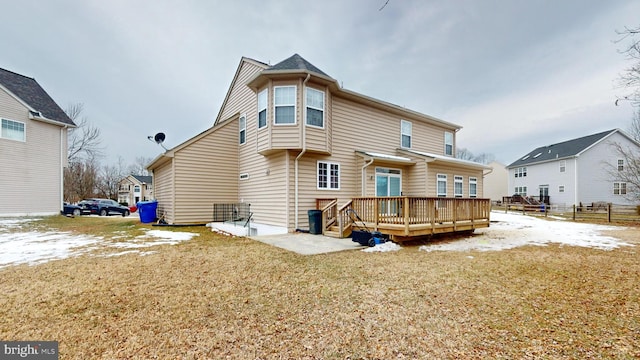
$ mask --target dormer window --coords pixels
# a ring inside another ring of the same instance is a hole
[[[324,127],[324,92],[311,88],[306,88],[306,124],[311,126]]]
[[[274,87],[274,97],[275,119],[274,121],[276,125],[289,124],[296,124],[296,86],[281,86],[279,87]]]
[[[268,89],[264,89],[263,91],[259,92],[257,100],[258,104],[258,128],[266,127],[267,123],[267,115],[268,93]]]

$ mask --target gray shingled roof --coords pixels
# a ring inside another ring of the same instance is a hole
[[[140,182],[143,183],[152,184],[152,176],[135,175],[131,175],[135,178]]]
[[[34,79],[0,68],[0,84],[31,107],[42,114],[45,118],[56,121],[61,123],[75,126],[74,122],[66,114]]]
[[[511,167],[520,166],[568,157],[576,156],[589,147],[598,142],[610,134],[617,131],[617,129],[607,131],[571,140],[555,144],[539,147],[528,153],[506,167]]]
[[[329,77],[331,77],[325,73],[321,70],[297,54],[295,54],[290,57],[272,66],[268,70],[306,70],[320,74]]]

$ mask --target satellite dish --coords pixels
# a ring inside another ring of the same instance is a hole
[[[166,137],[164,133],[160,132],[161,133],[157,133],[154,137],[154,141],[158,144],[162,144],[164,141]]]

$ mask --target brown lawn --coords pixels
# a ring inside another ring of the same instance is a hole
[[[301,256],[248,239],[223,237],[203,228],[189,228],[200,233],[200,237],[180,245],[155,247],[158,252],[147,256],[132,254],[114,257],[83,256],[34,266],[15,266],[0,270],[0,340],[59,340],[60,359],[414,359],[537,358],[570,359],[599,358],[627,359],[640,357],[640,259],[637,246],[608,251],[566,246],[528,247],[496,252],[422,252],[415,245],[392,253],[368,253],[353,251],[315,256]],[[115,219],[97,220],[93,218],[52,225],[95,233],[114,226]],[[634,228],[624,234],[626,240],[640,244],[640,229]]]

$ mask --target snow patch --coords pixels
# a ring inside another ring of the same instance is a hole
[[[185,232],[176,232],[161,230],[146,230],[146,234],[137,237],[128,239],[121,232],[114,238],[106,239],[102,237],[87,235],[77,235],[67,232],[45,231],[15,231],[21,228],[22,224],[33,221],[35,219],[12,219],[10,220],[0,220],[0,265],[0,269],[11,265],[26,264],[34,265],[54,260],[83,255],[99,249],[109,248],[128,249],[134,249],[145,248],[160,245],[173,245],[189,240],[200,234]],[[135,252],[143,256],[155,253],[151,251],[130,250],[101,256],[120,256]],[[119,242],[113,242],[116,238]]]
[[[528,245],[539,246],[545,246],[553,244],[594,248],[604,250],[611,250],[623,246],[635,246],[612,237],[602,235],[601,231],[614,230],[623,230],[623,227],[549,220],[524,215],[500,212],[491,212],[491,227],[476,230],[476,235],[466,238],[420,246],[419,250],[428,252],[435,251],[499,251]]]
[[[402,249],[403,248],[399,245],[390,241],[387,241],[387,242],[375,245],[376,246],[366,248],[361,251],[365,252],[385,252],[398,251]]]

